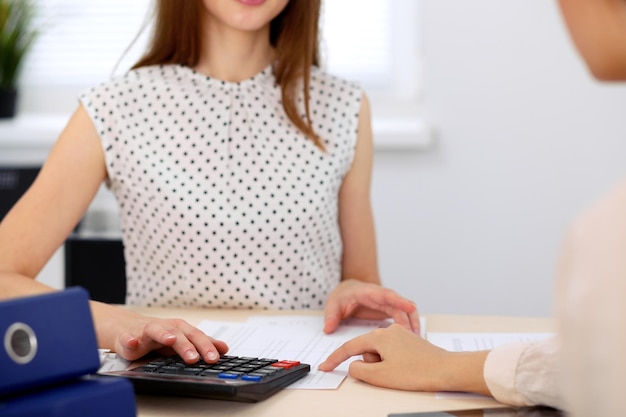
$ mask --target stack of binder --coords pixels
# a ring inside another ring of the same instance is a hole
[[[132,384],[125,379],[102,376],[96,374],[100,364],[97,343],[88,301],[88,294],[84,289],[76,287],[62,291],[0,302],[0,416],[56,416],[73,417],[136,416],[136,406]]]

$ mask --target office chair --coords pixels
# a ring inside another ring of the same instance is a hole
[[[81,236],[81,222],[64,244],[65,254],[65,287],[80,286],[88,290],[92,299],[99,301],[116,304],[125,304],[126,284],[125,263],[121,238]],[[0,222],[34,181],[40,170],[40,166],[14,167],[0,167]]]
[[[13,206],[26,191],[34,181],[40,170],[40,166],[16,167],[0,167],[0,222]]]
[[[124,304],[126,293],[126,280],[125,263],[122,239],[117,237],[91,236],[81,236],[80,228],[77,233],[72,234],[66,241],[64,245],[65,267],[65,287],[80,286],[88,291],[92,300],[113,304]]]

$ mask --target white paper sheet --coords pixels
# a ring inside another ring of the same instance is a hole
[[[299,316],[281,316],[275,317],[253,316],[243,323],[203,321],[197,326],[207,334],[227,342],[230,349],[228,354],[243,356],[273,358],[283,360],[297,360],[311,365],[311,372],[304,378],[293,384],[288,388],[313,389],[336,389],[347,375],[349,360],[342,364],[332,372],[322,372],[317,370],[318,365],[325,360],[328,355],[346,341],[377,328],[387,326],[390,321],[373,321],[352,319],[344,321],[334,333],[329,335],[323,333],[323,317]]]
[[[553,336],[553,333],[544,332],[526,333],[480,333],[476,332],[458,333],[430,332],[427,335],[427,340],[435,345],[450,351],[468,351],[489,350],[507,343],[539,341]]]
[[[131,362],[122,358],[115,353],[110,352],[110,350],[106,349],[98,349],[99,353],[100,361],[100,367],[98,372],[110,372],[114,371],[125,370]]]

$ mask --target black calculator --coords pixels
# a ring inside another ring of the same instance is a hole
[[[102,374],[128,378],[133,383],[136,394],[183,396],[244,402],[258,402],[272,395],[308,374],[310,370],[310,365],[301,363],[299,361],[224,355],[215,363],[209,364],[202,360],[193,364],[187,364],[178,356],[154,358],[142,364],[126,370],[106,372]]]

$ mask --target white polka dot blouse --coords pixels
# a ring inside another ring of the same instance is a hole
[[[283,110],[281,96],[270,67],[251,78],[240,82],[226,82],[203,75],[185,66],[166,65],[141,68],[98,86],[83,94],[81,99],[99,133],[105,154],[108,175],[107,184],[117,200],[122,228],[127,276],[126,302],[131,305],[233,308],[320,309],[341,276],[342,241],[338,224],[338,191],[353,161],[362,90],[357,86],[313,67],[311,76],[310,107],[314,130],[323,140],[326,151],[321,150],[292,124]],[[304,107],[301,97],[297,105]]]

